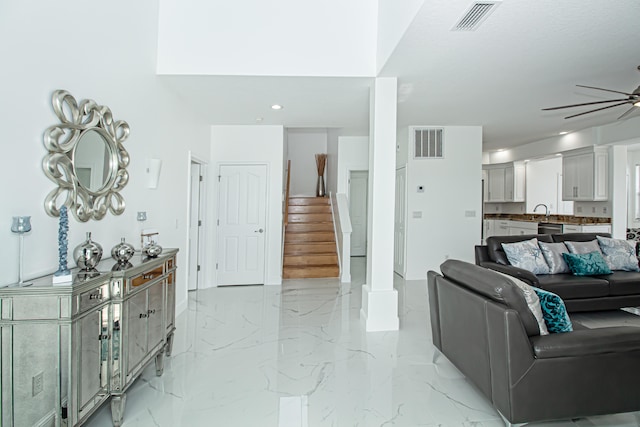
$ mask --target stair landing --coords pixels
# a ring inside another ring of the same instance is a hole
[[[283,278],[287,279],[296,278],[331,278],[339,276],[339,268],[333,223],[329,199],[325,197],[298,197],[289,199],[288,223],[285,233],[285,239],[283,269]]]

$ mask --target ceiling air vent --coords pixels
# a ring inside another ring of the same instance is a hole
[[[436,128],[414,127],[412,132],[413,136],[414,156],[415,159],[443,159],[443,128]]]
[[[477,2],[473,3],[461,19],[456,24],[453,29],[455,31],[475,31],[479,26],[497,7],[500,3],[500,1],[485,1],[483,2]]]

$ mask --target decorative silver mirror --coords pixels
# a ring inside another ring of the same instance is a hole
[[[90,219],[99,220],[109,211],[116,215],[123,214],[125,207],[125,202],[120,192],[128,182],[128,173],[126,169],[129,163],[129,156],[123,145],[129,134],[129,125],[124,121],[114,121],[110,109],[106,106],[102,106],[89,99],[82,100],[79,105],[69,92],[62,90],[56,90],[51,97],[54,111],[61,123],[48,127],[44,134],[44,144],[48,151],[43,161],[44,172],[58,187],[51,191],[45,199],[45,211],[51,216],[59,216],[60,208],[65,204],[78,221],[85,222]]]

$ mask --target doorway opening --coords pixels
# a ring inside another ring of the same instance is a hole
[[[204,213],[206,189],[206,163],[192,156],[190,160],[189,212],[189,216],[188,233],[189,237],[187,258],[188,270],[188,291],[194,291],[203,287],[204,283],[204,264],[202,261],[204,258],[204,238],[205,234]]]

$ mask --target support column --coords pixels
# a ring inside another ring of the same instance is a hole
[[[609,186],[611,205],[612,237],[622,239],[626,239],[626,235],[628,210],[627,203],[628,199],[627,188],[627,145],[617,145],[610,148],[610,155],[611,159],[609,163],[610,169],[609,177],[611,178]]]
[[[398,306],[397,292],[393,287],[395,184],[396,141],[397,125],[396,121],[397,109],[397,78],[376,78],[370,90],[370,121],[367,240],[367,261],[366,280],[362,293],[361,319],[365,321],[366,331],[390,331],[399,329]]]

